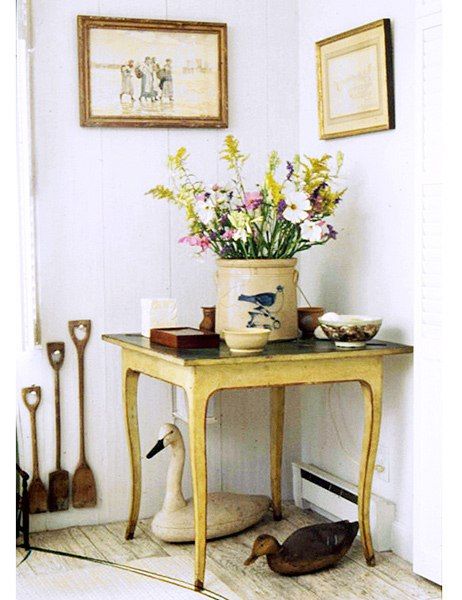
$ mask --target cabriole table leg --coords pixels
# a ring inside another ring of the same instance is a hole
[[[206,555],[207,494],[207,473],[206,450],[206,411],[209,394],[197,389],[188,390],[189,418],[190,455],[194,504],[195,542],[195,578],[194,583],[196,590],[202,590],[204,586]]]
[[[125,538],[128,540],[133,538],[139,514],[141,494],[141,458],[137,404],[137,392],[139,373],[124,366],[122,386],[128,444],[130,456],[132,481],[131,496],[131,504],[128,524],[126,529]]]
[[[382,375],[380,370],[376,377],[360,382],[364,398],[364,427],[358,496],[358,518],[364,555],[368,566],[375,566],[375,558],[370,527],[370,505],[372,482],[379,439],[381,418]]]

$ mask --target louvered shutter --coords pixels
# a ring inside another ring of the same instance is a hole
[[[442,331],[442,218],[444,201],[442,191],[442,66],[441,61],[442,45],[441,7],[439,0],[420,0],[416,23],[416,255],[415,350],[414,467],[414,537],[413,564],[415,573],[441,584],[441,541],[442,533],[441,510],[442,432],[441,351]]]

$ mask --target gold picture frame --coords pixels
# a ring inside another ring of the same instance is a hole
[[[77,19],[78,39],[80,124],[84,126],[133,127],[205,127],[220,128],[228,126],[227,63],[227,25],[222,23],[194,22],[102,17],[78,15]]]
[[[391,28],[390,19],[381,19],[317,42],[316,46],[319,130],[321,139],[330,139],[395,128]]]

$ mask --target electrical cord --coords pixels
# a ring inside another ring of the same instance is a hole
[[[330,384],[328,390],[328,400],[327,402],[332,421],[336,432],[339,444],[344,453],[355,465],[359,466],[360,464],[358,460],[356,460],[344,445],[336,420],[332,404],[332,389],[334,388],[334,384]],[[375,464],[374,469],[377,473],[382,473],[385,471],[385,467],[380,464]]]
[[[339,430],[334,413],[332,402],[332,391],[335,385],[330,384],[328,388],[328,397],[327,402],[333,425],[336,432],[339,444],[341,448],[345,454],[354,464],[359,466],[359,462],[348,450],[345,446],[342,440],[342,437]]]
[[[297,288],[303,298],[309,307],[311,307],[311,304],[304,293],[301,287],[297,283]]]
[[[46,553],[83,560],[112,567],[144,576],[153,579],[174,585],[200,594],[214,600],[229,600],[226,597],[205,588],[201,590],[197,590],[195,586],[185,581],[158,573],[145,570],[101,559],[74,554],[62,551],[43,548],[33,546],[29,546],[27,554],[23,558],[15,567],[17,568],[31,555],[32,551],[36,551]],[[24,548],[23,544],[18,546],[18,548]]]
[[[30,555],[32,551],[29,549],[25,555],[21,560],[16,566],[17,569]],[[20,547],[24,547],[22,546],[17,546]]]

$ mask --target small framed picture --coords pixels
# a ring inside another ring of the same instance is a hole
[[[80,122],[82,126],[163,127],[228,127],[227,77],[227,26],[222,23],[214,23],[99,17],[79,15],[77,19],[79,50],[79,64]]]
[[[316,42],[318,86],[318,111],[320,138],[325,139],[342,137],[394,128],[394,103],[391,28],[389,19],[382,19]]]

